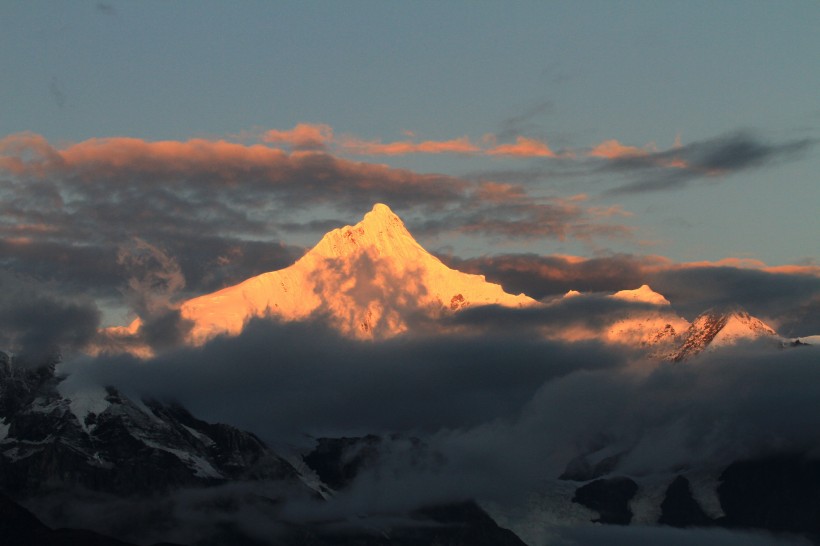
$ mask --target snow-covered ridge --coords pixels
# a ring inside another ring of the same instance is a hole
[[[736,305],[722,310],[711,309],[701,314],[691,323],[674,311],[670,301],[647,285],[643,285],[636,289],[619,291],[605,297],[627,302],[631,305],[612,319],[607,327],[600,331],[591,330],[579,333],[575,331],[554,333],[552,337],[572,341],[583,339],[596,339],[607,343],[647,349],[652,357],[658,360],[682,361],[695,356],[704,351],[711,351],[763,338],[770,338],[781,343],[772,346],[798,345],[797,340],[787,340],[780,338],[771,326]],[[571,290],[561,299],[592,297],[596,296]],[[817,335],[800,338],[800,344],[811,344],[820,340]]]
[[[723,347],[731,346],[744,341],[749,341],[765,337],[777,338],[776,331],[759,319],[750,315],[742,309],[736,307],[723,311],[711,309],[703,313],[694,320],[688,331],[684,342],[679,349],[670,356],[670,360],[677,361],[685,360],[706,350],[713,350]]]
[[[610,297],[627,301],[646,303],[656,305],[660,305],[671,306],[670,302],[662,295],[654,290],[646,284],[645,284],[636,289],[630,290],[622,290],[617,292]]]
[[[114,388],[78,386],[55,374],[55,363],[38,366],[21,366],[0,352],[0,488],[35,490],[43,484],[50,486],[92,483],[94,488],[117,493],[147,492],[172,486],[208,485],[242,479],[269,479],[299,482],[296,470],[253,435],[226,425],[211,424],[198,420],[180,406],[162,404],[152,400],[136,401]]]

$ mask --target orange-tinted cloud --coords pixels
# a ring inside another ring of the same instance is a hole
[[[626,157],[646,156],[655,150],[623,145],[618,140],[612,139],[603,142],[592,149],[588,154],[590,157],[594,157],[606,159],[616,159]]]
[[[519,157],[559,157],[545,142],[536,139],[518,136],[515,143],[497,144],[494,135],[485,135],[483,147],[474,143],[466,136],[455,139],[439,141],[429,140],[416,142],[411,140],[407,140],[384,143],[378,140],[363,140],[348,136],[338,140],[337,144],[340,152],[357,155],[384,155],[393,156],[413,154],[459,154]]]
[[[467,154],[479,152],[479,148],[471,142],[469,138],[465,137],[443,141],[430,140],[418,142],[408,140],[383,143],[377,140],[362,140],[351,137],[344,137],[339,142],[341,151],[356,155],[386,155],[391,156],[424,153],[429,154],[440,154],[444,153]]]
[[[293,197],[297,202],[336,199],[343,193],[348,198],[362,201],[353,194],[360,192],[370,193],[369,200],[390,202],[399,207],[402,202],[423,200],[425,194],[435,201],[456,199],[469,184],[465,180],[439,175],[423,175],[382,165],[348,161],[322,152],[300,151],[290,153],[261,144],[247,145],[220,140],[154,141],[123,137],[95,138],[58,148],[51,145],[42,136],[26,133],[0,139],[0,169],[15,175],[45,178],[54,175],[78,177],[87,181],[106,183],[109,192],[114,188],[127,186],[138,180],[143,181],[142,190],[172,185],[198,195],[216,188],[238,188],[240,192],[232,195],[232,200],[242,197],[245,190],[258,206],[259,191],[270,192],[268,197]]]
[[[816,265],[795,265],[768,266],[761,268],[767,272],[789,275],[810,275],[820,278],[820,266]]]
[[[273,129],[266,132],[262,135],[262,141],[277,144],[285,144],[295,150],[324,150],[334,139],[333,130],[329,125],[323,124],[317,124],[299,123],[293,129],[281,131]]]
[[[75,231],[89,224],[77,220],[79,212],[112,223],[104,231],[113,235],[123,232],[166,229],[200,234],[219,229],[221,236],[265,235],[277,226],[287,226],[287,212],[294,206],[305,207],[329,203],[337,210],[360,210],[361,203],[386,202],[399,209],[410,206],[424,207],[440,218],[439,229],[490,236],[580,238],[622,236],[630,229],[601,222],[599,218],[618,215],[613,211],[589,210],[582,202],[585,196],[572,196],[565,200],[533,198],[523,186],[418,173],[370,163],[349,161],[321,151],[286,151],[261,144],[248,145],[221,140],[151,141],[128,137],[96,138],[63,146],[53,146],[39,135],[23,134],[0,139],[0,168],[20,180],[14,190],[26,196],[35,181],[43,186],[37,190],[37,207],[45,207],[45,198],[53,193],[51,208],[63,212],[61,229],[71,230],[76,239],[92,236],[92,231]],[[415,148],[424,152],[477,149],[467,138],[453,141],[382,145],[393,148],[392,154]],[[15,218],[14,223],[41,224],[48,216],[44,209],[34,216]],[[22,208],[9,201],[0,210],[5,218]],[[316,136],[311,128],[288,132],[295,142],[297,133]],[[67,195],[72,195],[71,210],[64,209]],[[455,204],[465,208],[458,209],[442,212]]]
[[[29,132],[24,132],[10,135],[0,139],[0,169],[16,175],[30,173],[35,170],[41,165],[52,162],[60,161],[60,156],[43,136]],[[36,162],[30,158],[39,158]]]
[[[493,203],[499,203],[508,202],[521,199],[526,197],[525,190],[520,186],[506,183],[488,182],[483,182],[479,187],[476,194],[481,201]]]
[[[497,145],[485,151],[488,155],[501,156],[530,157],[557,157],[556,153],[550,149],[546,143],[536,139],[518,136],[515,143]]]
[[[820,277],[820,266],[811,264],[804,265],[796,264],[790,264],[771,266],[757,259],[732,257],[729,257],[718,260],[712,261],[705,261],[685,262],[674,265],[678,269],[709,268],[732,267],[730,268],[757,270],[769,273],[788,275],[806,275]]]
[[[820,278],[820,266],[811,264],[804,265],[794,264],[771,266],[760,260],[744,258],[729,257],[713,261],[676,262],[667,257],[659,255],[628,255],[622,254],[599,258],[589,258],[580,256],[556,254],[545,256],[523,254],[519,255],[503,255],[466,260],[456,260],[458,266],[467,272],[496,271],[504,277],[526,276],[540,279],[540,283],[560,285],[550,293],[564,293],[572,288],[584,291],[614,291],[636,287],[662,275],[679,272],[715,270],[717,276],[721,271],[738,271],[759,272],[786,278],[791,276],[814,277]]]
[[[684,169],[688,168],[688,164],[683,159],[670,154],[670,152],[659,153],[654,145],[648,145],[642,148],[622,144],[617,139],[611,139],[603,142],[592,149],[587,155],[590,157],[609,160],[618,160],[644,158],[651,163],[662,167]],[[681,148],[678,136],[676,140],[675,148]]]
[[[249,145],[222,140],[152,141],[126,137],[98,138],[61,146],[52,145],[41,136],[29,133],[0,139],[0,169],[11,175],[14,198],[0,200],[0,217],[19,225],[54,224],[54,231],[46,233],[12,231],[0,221],[0,237],[32,237],[44,254],[52,249],[45,242],[94,241],[107,250],[117,241],[136,233],[151,242],[171,236],[179,243],[173,249],[188,277],[204,276],[207,265],[191,265],[204,254],[215,262],[241,239],[270,240],[280,230],[298,229],[293,212],[322,204],[345,214],[361,211],[362,203],[385,202],[400,210],[410,207],[429,213],[429,220],[420,227],[430,233],[445,232],[502,238],[574,238],[583,240],[631,236],[631,229],[611,219],[629,214],[618,207],[590,207],[583,193],[562,199],[536,197],[523,185],[419,173],[366,162],[356,162],[317,150],[286,151],[262,144]],[[380,151],[394,153],[416,149],[424,153],[480,149],[466,137],[453,141],[381,144]],[[275,136],[281,139],[313,138],[317,134],[312,128],[297,129]],[[494,142],[485,142],[480,150],[497,148]],[[187,260],[188,249],[196,249],[197,257]],[[317,132],[329,138],[331,131]]]
[[[590,207],[587,209],[590,215],[600,218],[605,218],[617,216],[624,217],[631,217],[635,214],[626,210],[620,205],[612,205],[605,207]]]

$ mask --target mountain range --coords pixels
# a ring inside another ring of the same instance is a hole
[[[164,543],[170,540],[185,544],[378,545],[418,546],[430,544],[465,545],[541,543],[534,530],[558,513],[568,522],[757,528],[789,532],[820,541],[820,487],[818,462],[794,453],[681,468],[658,475],[623,475],[618,464],[640,445],[597,439],[568,461],[562,474],[546,478],[526,500],[503,506],[477,498],[451,499],[397,512],[363,515],[357,522],[331,515],[313,519],[294,516],[292,507],[328,503],[356,485],[363,474],[376,472],[398,445],[407,446],[412,465],[438,468],[445,458],[419,438],[385,434],[312,438],[307,448],[272,448],[252,432],[199,419],[175,401],[133,397],[111,385],[88,385],[78,390],[60,373],[58,353],[36,362],[0,351],[0,493],[0,537],[21,544],[69,544],[77,535],[97,544]],[[195,349],[220,336],[238,337],[250,320],[268,317],[282,322],[321,319],[342,336],[367,344],[400,337],[420,327],[454,328],[452,319],[485,309],[503,310],[500,321],[520,311],[537,322],[542,313],[570,308],[612,311],[580,327],[571,321],[553,321],[536,330],[543,339],[574,343],[592,341],[603,347],[635,350],[657,366],[682,367],[699,355],[750,342],[774,349],[803,343],[779,336],[772,327],[738,307],[709,309],[690,321],[677,313],[669,300],[646,285],[605,295],[574,292],[539,302],[523,294],[510,294],[484,277],[453,270],[418,244],[402,222],[386,205],[378,204],[359,223],[332,230],[290,267],[262,274],[216,292],[180,302],[174,310],[185,327],[184,343]],[[131,352],[143,358],[153,354],[141,337],[147,318],[136,318],[129,326],[105,329],[106,344],[95,353]],[[86,516],[114,506],[128,517],[105,523]],[[255,524],[243,527],[230,517],[249,512]],[[260,539],[257,524],[279,537]],[[94,529],[90,531],[65,531],[65,527]]]
[[[426,250],[415,240],[399,217],[385,204],[376,204],[359,223],[332,230],[290,267],[250,278],[236,285],[181,302],[178,306],[180,317],[187,324],[186,341],[192,345],[200,345],[219,335],[238,335],[250,319],[262,316],[292,322],[321,316],[342,334],[357,339],[378,339],[396,336],[413,329],[414,322],[435,320],[469,308],[491,305],[513,308],[537,308],[551,303],[537,301],[524,294],[508,294],[500,285],[487,281],[484,276],[465,273],[452,269]],[[691,322],[676,314],[664,296],[645,285],[633,290],[622,290],[609,297],[636,306],[600,331],[571,334],[560,330],[546,331],[546,336],[593,338],[608,343],[647,347],[660,359],[679,361],[693,356],[704,350],[769,336],[776,338],[774,329],[739,308],[710,309]],[[123,341],[122,346],[143,356],[152,352],[138,341],[143,320],[138,317],[129,326],[109,328],[104,332],[110,339]],[[571,291],[565,297],[586,297],[577,291]]]

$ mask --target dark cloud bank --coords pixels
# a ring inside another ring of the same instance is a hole
[[[683,468],[720,467],[736,460],[779,452],[804,453],[817,457],[816,432],[820,427],[820,354],[815,346],[779,350],[767,345],[742,346],[678,364],[644,361],[636,354],[617,352],[593,343],[565,344],[536,340],[528,326],[542,317],[520,317],[517,327],[471,335],[457,334],[399,338],[378,343],[344,340],[320,322],[280,324],[265,320],[253,321],[240,337],[217,339],[200,348],[173,350],[146,362],[123,356],[79,359],[64,364],[69,391],[90,384],[113,384],[136,397],[142,395],[178,400],[203,419],[230,423],[254,431],[274,445],[311,444],[308,436],[356,436],[368,433],[400,435],[387,456],[332,503],[321,507],[293,504],[291,516],[314,518],[407,509],[425,504],[475,497],[509,504],[561,474],[571,459],[610,444],[625,452],[617,471],[634,476],[669,473]],[[594,542],[596,530],[567,531],[569,544]],[[674,530],[642,531],[686,543],[693,536],[677,537]],[[407,439],[420,437],[427,449],[421,458]],[[627,541],[633,531],[613,531]]]
[[[43,285],[7,272],[0,271],[0,349],[12,349],[34,362],[39,362],[44,356],[62,351],[71,354],[85,347],[96,335],[100,320],[100,313],[95,304],[88,300],[67,298],[48,290]]]
[[[725,176],[790,160],[798,157],[817,145],[817,139],[806,138],[784,142],[772,142],[751,131],[740,131],[727,135],[695,142],[665,151],[630,157],[624,157],[611,161],[603,168],[604,172],[625,174],[634,180],[613,189],[610,193],[619,194],[680,189],[699,179]]]

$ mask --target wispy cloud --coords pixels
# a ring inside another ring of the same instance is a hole
[[[621,143],[616,139],[605,141],[595,147],[587,153],[587,156],[597,158],[615,161],[620,161],[638,158],[651,161],[654,156],[658,156],[659,152],[654,144],[649,144],[643,147],[628,146]],[[676,139],[676,144],[672,151],[668,151],[664,153],[664,157],[656,157],[655,164],[662,167],[677,168],[686,168],[689,166],[673,152],[681,147],[679,139]],[[674,157],[665,157],[671,154]]]
[[[117,298],[129,277],[116,263],[119,249],[136,237],[155,247],[158,243],[177,264],[187,283],[180,296],[214,290],[263,272],[286,267],[303,251],[280,243],[283,230],[322,233],[337,223],[326,220],[328,211],[348,223],[377,202],[385,202],[400,211],[414,211],[407,224],[418,234],[452,233],[494,240],[550,238],[589,241],[632,237],[632,229],[621,219],[631,214],[618,205],[598,204],[583,194],[563,198],[536,196],[528,185],[415,172],[341,158],[329,152],[337,140],[328,126],[298,126],[291,131],[267,134],[275,143],[300,148],[291,152],[262,144],[242,144],[221,140],[154,141],[117,137],[56,146],[34,133],[13,134],[0,141],[0,266],[43,279],[58,279],[74,290]],[[513,290],[539,297],[559,290],[632,288],[685,269],[656,257],[617,257],[566,263],[555,257],[508,257],[471,264],[509,281]],[[668,174],[704,170],[730,171],[767,163],[799,152],[812,144],[806,141],[769,146],[741,137],[691,144],[659,153],[637,148],[619,152],[625,145],[608,144],[611,158],[591,157],[576,161],[607,162],[594,168]],[[715,264],[689,264],[689,269],[754,270],[773,279],[813,276],[814,266],[782,266],[779,270],[749,263],[727,262]],[[660,167],[658,158],[682,158],[690,167]],[[305,219],[305,212],[322,208],[326,216]],[[485,151],[494,149],[493,143],[485,143]]]
[[[460,233],[517,239],[531,239],[547,237],[563,240],[570,238],[585,240],[596,238],[630,238],[633,228],[623,225],[602,221],[596,215],[594,207],[590,209],[576,200],[555,198],[536,202],[524,198],[513,201],[480,206],[451,214],[443,221],[427,222],[426,229],[440,230],[447,227]]]
[[[601,170],[624,173],[638,178],[611,190],[616,194],[679,189],[700,178],[716,179],[744,171],[795,158],[817,144],[816,140],[807,138],[778,143],[768,142],[750,132],[739,132],[730,135],[694,142],[663,151],[655,151],[622,146],[616,141],[602,144],[590,153],[611,160]]]
[[[505,156],[530,157],[557,157],[557,154],[544,142],[536,139],[518,136],[514,143],[496,145],[486,150],[486,155]]]
[[[49,92],[54,100],[55,104],[61,109],[66,106],[66,96],[64,91],[62,87],[56,77],[52,77],[51,81],[49,85]]]
[[[313,124],[301,123],[289,130],[277,130],[273,129],[265,132],[262,136],[262,141],[277,144],[285,144],[295,150],[325,150],[329,144],[333,141],[333,130],[330,126],[323,124]]]
[[[530,134],[539,129],[539,124],[535,123],[533,120],[548,113],[553,107],[553,102],[545,99],[534,104],[517,114],[510,116],[502,121],[500,125],[500,129],[496,135],[500,140],[507,140],[521,135]]]
[[[115,265],[118,248],[137,237],[149,245],[160,244],[178,263],[187,282],[185,290],[195,293],[218,288],[262,272],[278,269],[299,255],[299,250],[278,243],[282,230],[327,230],[331,225],[321,218],[305,218],[305,212],[320,209],[350,221],[380,201],[400,211],[411,209],[431,220],[415,227],[502,238],[525,237],[589,238],[628,234],[628,230],[613,219],[620,215],[573,198],[538,197],[520,185],[417,172],[342,158],[320,148],[331,147],[332,130],[328,126],[302,125],[289,131],[267,132],[264,137],[272,143],[293,148],[292,152],[263,144],[242,144],[223,140],[151,141],[126,137],[99,138],[58,146],[33,133],[16,134],[0,139],[0,263],[26,273],[66,281],[115,294],[115,287],[126,280]],[[50,256],[63,255],[59,266]]]
[[[114,16],[117,12],[113,5],[106,3],[102,2],[98,2],[95,6],[96,10],[100,13],[110,16]]]
[[[782,142],[768,142],[751,132],[742,131],[719,137],[682,144],[678,135],[672,147],[664,150],[651,143],[641,146],[626,144],[616,139],[610,139],[590,147],[553,149],[546,140],[525,135],[509,128],[498,134],[488,133],[475,142],[468,136],[441,140],[419,139],[409,131],[406,139],[394,141],[368,140],[348,134],[337,136],[329,125],[301,123],[289,130],[270,130],[262,135],[262,141],[296,150],[323,150],[342,156],[401,156],[415,154],[450,154],[477,157],[556,160],[569,171],[564,176],[597,173],[610,173],[625,177],[631,180],[605,192],[609,194],[623,194],[684,188],[697,179],[718,179],[743,171],[795,158],[815,145],[817,141],[809,138]],[[511,124],[523,123],[529,118],[542,112],[547,106],[543,105],[524,114],[520,120],[512,119]],[[546,177],[548,166],[542,165],[524,176]],[[522,173],[509,171],[506,178],[522,177]]]
[[[61,352],[69,354],[84,347],[95,336],[100,319],[100,313],[96,306],[89,301],[72,298],[58,294],[42,285],[6,272],[0,271],[0,348],[17,352],[27,357],[35,364],[42,364],[42,357]]]
[[[397,141],[385,143],[375,140],[371,141],[363,140],[352,137],[343,137],[338,143],[339,148],[342,152],[355,155],[389,155],[387,156],[414,154],[471,154],[481,152],[480,148],[474,144],[466,137],[442,141],[428,140],[415,142],[411,140]]]
[[[559,157],[544,140],[518,135],[511,141],[501,142],[499,136],[492,134],[483,135],[480,143],[475,142],[466,136],[442,140],[420,140],[412,133],[408,133],[408,138],[401,140],[385,142],[377,139],[364,139],[348,134],[336,136],[329,125],[300,123],[290,130],[269,130],[261,135],[262,141],[272,144],[286,146],[292,150],[327,150],[341,155],[360,156],[401,156],[415,154],[448,154],[482,156],[511,157]]]

